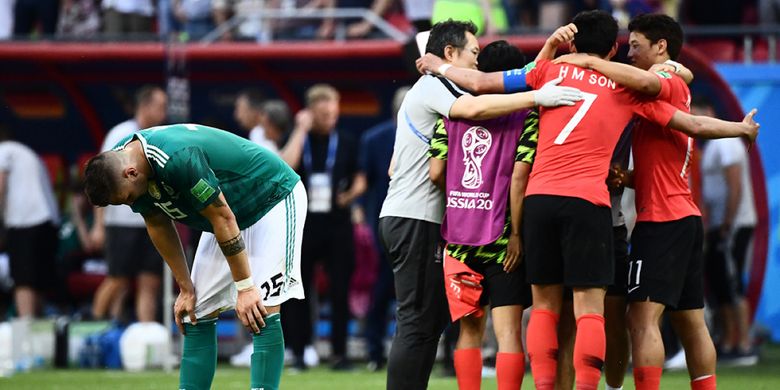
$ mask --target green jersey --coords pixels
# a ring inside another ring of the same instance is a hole
[[[178,124],[167,126],[159,126],[140,131],[120,141],[113,149],[121,149],[136,138],[140,141],[147,160],[152,170],[147,193],[137,199],[131,206],[134,211],[143,214],[158,208],[170,218],[202,231],[213,232],[210,222],[199,213],[222,193],[236,218],[239,228],[243,230],[254,224],[291,192],[301,178],[282,160],[270,151],[234,134],[214,128],[192,124]]]

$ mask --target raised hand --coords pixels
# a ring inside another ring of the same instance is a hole
[[[754,143],[758,135],[760,124],[755,121],[753,117],[757,114],[757,110],[758,109],[754,108],[745,116],[742,122],[744,124],[747,126],[747,131],[744,137],[748,142],[749,148]]]
[[[572,23],[568,24],[560,27],[553,32],[547,41],[556,47],[561,44],[573,40],[575,35],[578,31],[576,25]]]

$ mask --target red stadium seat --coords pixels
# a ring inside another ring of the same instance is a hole
[[[769,59],[769,48],[768,41],[762,37],[758,39],[754,39],[753,44],[752,61],[757,62],[767,62]],[[744,61],[744,51],[741,47],[737,54],[737,61]],[[774,59],[776,60],[778,59],[778,51],[776,46]]]
[[[709,39],[707,40],[694,40],[688,43],[687,45],[695,48],[712,61],[715,62],[733,62],[737,60],[739,51],[737,45],[733,39]]]

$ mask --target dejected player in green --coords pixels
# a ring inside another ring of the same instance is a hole
[[[251,389],[278,389],[283,366],[284,346],[279,310],[280,304],[291,298],[304,299],[300,273],[300,247],[307,206],[307,197],[299,176],[277,156],[245,139],[222,130],[193,124],[179,124],[142,130],[123,140],[111,150],[90,158],[85,171],[87,195],[93,205],[126,204],[143,216],[152,241],[170,268],[180,288],[174,307],[176,322],[185,337],[180,373],[180,389],[209,389],[215,372],[217,354],[216,319],[219,312],[235,308],[238,317],[253,334],[254,352],[251,359]],[[174,225],[174,220],[203,231],[195,256],[191,274],[188,269],[181,243]]]

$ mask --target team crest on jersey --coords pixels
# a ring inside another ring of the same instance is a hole
[[[158,200],[161,198],[161,194],[159,189],[156,183],[150,181],[148,184],[148,192],[153,198]]]
[[[173,196],[175,192],[172,187],[171,187],[164,183],[161,183],[162,186],[165,191],[169,196]]]

